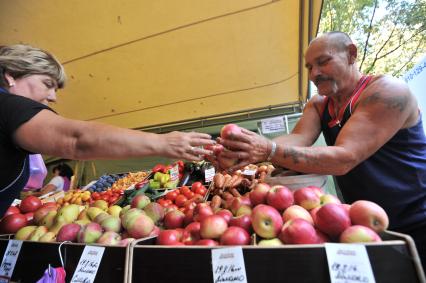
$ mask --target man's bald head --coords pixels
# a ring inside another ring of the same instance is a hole
[[[309,46],[316,43],[317,42],[327,43],[327,45],[335,47],[338,51],[342,51],[347,50],[348,46],[353,45],[353,43],[351,39],[346,33],[338,31],[333,31],[322,34],[311,41]]]

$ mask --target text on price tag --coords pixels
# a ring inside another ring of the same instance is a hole
[[[213,279],[213,283],[226,282],[247,282],[246,272],[245,267],[242,249],[241,247],[234,247],[230,248],[226,248],[212,249],[212,257]]]
[[[270,118],[261,120],[262,133],[264,134],[268,134],[272,133],[281,132],[285,131],[284,120],[283,116],[279,116],[279,117]]]
[[[206,184],[207,182],[211,182],[213,180],[215,173],[215,168],[213,167],[210,168],[205,170],[205,180]]]
[[[325,247],[330,275],[331,283],[345,283],[350,282],[375,283],[375,282],[369,258],[365,246],[357,244],[347,244],[325,243]]]
[[[94,282],[105,248],[106,247],[85,246],[76,269],[71,280],[72,283],[83,282],[87,283]]]
[[[2,262],[0,268],[0,276],[3,278],[11,278],[13,273],[14,268],[18,257],[22,246],[22,241],[16,240],[8,240],[8,245],[4,254]],[[1,283],[4,280],[0,280]]]

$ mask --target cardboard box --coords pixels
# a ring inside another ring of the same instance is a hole
[[[12,278],[12,281],[21,282],[35,282],[40,279],[50,263],[51,267],[60,267],[61,263],[58,250],[60,243],[43,243],[31,241],[23,241],[22,247],[16,263]],[[113,246],[108,246],[105,250],[96,277],[95,282],[127,282],[127,268],[128,248]],[[61,247],[62,255],[64,262],[64,267],[66,271],[66,282],[70,281],[73,275],[79,261],[85,245],[77,243],[64,243]],[[8,244],[8,237],[4,235],[0,237],[0,254],[2,258]]]
[[[152,238],[133,243],[129,252],[129,267],[128,282],[213,282],[211,256],[211,247],[206,247],[176,246],[176,247],[154,245],[155,238]],[[290,283],[311,282],[315,283],[330,282],[328,267],[324,245],[290,245],[279,247],[268,247],[244,246],[243,250],[247,279],[249,283],[260,282],[283,282]],[[375,278],[377,283],[393,283],[426,282],[414,242],[409,236],[393,232],[387,232],[382,235],[384,241],[380,243],[365,243]]]

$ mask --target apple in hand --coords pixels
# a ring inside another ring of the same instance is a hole
[[[259,204],[266,204],[266,201],[268,193],[271,188],[268,184],[264,183],[258,183],[249,194],[249,196],[251,203],[255,206]]]
[[[238,125],[234,124],[226,124],[226,125],[222,127],[220,134],[221,138],[226,139],[234,139],[237,135],[241,134],[241,129]]]
[[[338,204],[333,203],[329,203],[321,207],[316,214],[316,220],[315,224],[317,228],[331,237],[335,239],[347,228],[351,225],[351,220],[346,210]]]
[[[308,210],[310,210],[316,207],[320,206],[320,198],[316,192],[310,187],[307,187],[298,189],[293,193],[295,204],[299,205]]]
[[[386,213],[382,207],[375,203],[370,201],[364,200],[355,201],[351,206],[349,210],[349,215],[351,220],[353,224],[362,225],[370,228],[376,232],[379,233],[387,229],[389,224],[389,219]]]
[[[294,203],[293,193],[286,187],[281,185],[274,185],[269,191],[267,195],[267,204],[275,208],[279,211],[283,211]]]
[[[252,217],[252,226],[256,234],[257,234],[263,238],[269,239],[277,237],[283,225],[283,221],[281,216],[279,212],[273,207],[268,205],[261,204],[256,206],[253,210],[251,217]]]
[[[228,228],[227,229],[222,235],[220,238],[220,244],[223,245],[248,245],[250,242],[250,236],[246,230],[240,227],[233,226]]]
[[[285,223],[290,220],[294,219],[299,218],[303,219],[307,221],[313,225],[314,222],[312,217],[310,213],[305,209],[302,207],[298,205],[292,205],[285,210],[282,215],[283,219],[284,224]]]
[[[354,225],[349,227],[343,231],[339,238],[339,242],[344,243],[370,242],[377,242],[381,241],[381,239],[379,235],[373,230],[365,226],[359,225]]]

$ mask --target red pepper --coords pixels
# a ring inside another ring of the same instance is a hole
[[[152,170],[153,173],[160,172],[164,173],[165,165],[161,164],[158,164],[154,166]]]
[[[173,168],[173,166],[172,165],[168,165],[164,167],[163,169],[164,170],[160,172],[164,173],[168,173],[169,170]]]

